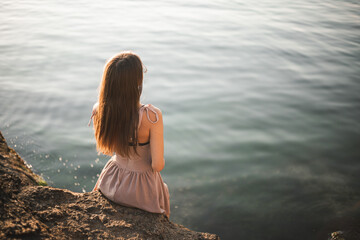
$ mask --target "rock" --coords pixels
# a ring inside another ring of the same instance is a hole
[[[345,240],[343,235],[345,234],[341,231],[339,231],[331,233],[331,237],[330,240]]]
[[[213,240],[220,239],[217,235],[192,231],[182,226],[172,222],[164,215],[151,213],[138,209],[121,206],[110,201],[99,192],[77,193],[64,189],[60,189],[47,186],[44,180],[33,172],[13,149],[9,148],[0,131],[0,239],[118,239],[209,239]]]

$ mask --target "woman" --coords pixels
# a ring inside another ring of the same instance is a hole
[[[164,156],[163,123],[161,110],[150,104],[145,105],[140,103],[140,97],[142,90],[144,68],[139,56],[131,52],[121,52],[110,59],[105,66],[101,83],[98,103],[94,105],[93,112],[95,138],[98,152],[112,156],[103,169],[93,191],[99,190],[109,199],[121,205],[139,208],[151,212],[164,214],[169,217],[170,213],[169,191],[160,174],[165,165]]]

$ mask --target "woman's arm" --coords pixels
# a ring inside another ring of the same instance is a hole
[[[163,121],[162,114],[160,109],[154,107],[155,110],[158,116],[158,120],[155,124],[151,124],[150,131],[150,144],[151,150],[152,166],[153,170],[159,172],[163,169],[165,165],[164,154],[164,146],[163,125]]]

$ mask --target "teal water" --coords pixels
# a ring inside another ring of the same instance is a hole
[[[97,155],[92,129],[87,126],[105,61],[120,50],[132,50],[140,55],[148,70],[145,78],[142,103],[151,103],[163,110],[165,129],[165,153],[166,165],[161,174],[169,186],[171,197],[171,220],[195,230],[216,233],[223,239],[317,239],[336,227],[333,222],[359,213],[360,197],[360,5],[357,1],[285,1],[281,0],[267,1],[101,1],[4,1],[0,5],[0,129],[10,144],[51,186],[65,188],[78,192],[91,191],[99,173],[109,158]]]

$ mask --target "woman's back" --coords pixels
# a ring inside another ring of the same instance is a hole
[[[150,141],[150,129],[152,125],[150,125],[159,121],[157,112],[158,110],[157,108],[150,104],[147,105],[142,105],[139,110],[139,115],[138,136],[138,141],[141,146],[141,143],[146,143]]]
[[[162,143],[155,137],[159,130],[162,135],[162,126],[160,130],[155,127],[161,121],[161,126],[162,124],[161,110],[149,104],[139,108],[138,139],[139,145],[136,147],[137,155],[134,150],[130,150],[130,157],[120,155],[116,153],[108,162],[103,169],[93,190],[99,190],[108,198],[113,201],[122,205],[143,209],[150,212],[159,213],[165,213],[169,218],[170,212],[169,193],[167,185],[163,181],[159,172],[153,169],[153,157],[158,155],[151,151],[161,151],[157,145]],[[157,154],[161,156],[162,152]]]
[[[159,121],[159,117],[158,113],[159,109],[150,104],[142,105],[139,109],[138,137],[137,154],[133,149],[131,152],[131,157],[125,157],[120,155],[116,153],[116,158],[117,162],[121,163],[122,167],[132,171],[143,172],[152,170],[152,158],[150,137],[150,133],[152,126]]]

